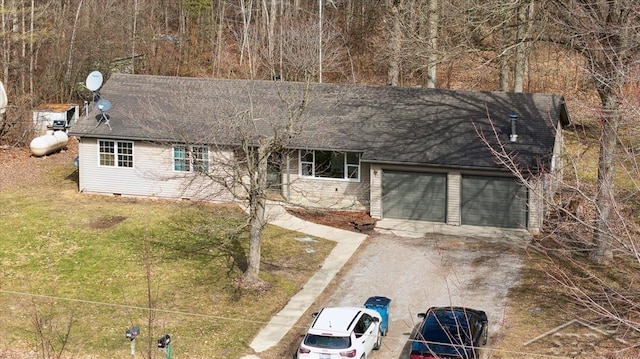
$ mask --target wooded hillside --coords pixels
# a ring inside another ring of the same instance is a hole
[[[20,140],[20,133],[13,133],[7,128],[18,118],[30,117],[30,110],[43,102],[66,103],[90,99],[90,94],[82,85],[88,73],[98,69],[107,75],[111,71],[176,76],[206,76],[222,78],[267,79],[275,78],[289,81],[346,82],[369,84],[535,92],[571,93],[569,100],[578,95],[581,103],[585,93],[595,94],[589,84],[590,73],[584,68],[585,60],[557,39],[556,33],[563,30],[551,20],[544,1],[418,0],[180,0],[115,0],[107,1],[85,0],[2,0],[0,4],[2,43],[2,80],[6,88],[10,104],[6,123],[0,129],[0,140]]]

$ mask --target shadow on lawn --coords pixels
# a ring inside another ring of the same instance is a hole
[[[224,272],[229,277],[236,271],[244,272],[248,265],[245,249],[242,244],[246,239],[246,231],[239,220],[225,219],[206,220],[205,218],[195,218],[184,216],[172,219],[169,225],[171,234],[161,240],[154,241],[154,245],[165,249],[165,258],[171,260],[181,260],[186,259],[195,260],[201,264],[201,268],[208,268],[214,263],[224,263]]]

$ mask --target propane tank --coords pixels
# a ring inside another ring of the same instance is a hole
[[[62,149],[67,145],[68,139],[67,134],[63,131],[52,131],[48,130],[46,134],[35,138],[31,141],[30,146],[31,151],[33,155],[38,157],[50,154]]]

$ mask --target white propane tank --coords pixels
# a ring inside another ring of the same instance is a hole
[[[47,131],[47,134],[37,137],[32,140],[30,144],[30,148],[33,155],[38,157],[46,155],[57,151],[63,148],[67,145],[68,139],[67,134],[63,131]]]

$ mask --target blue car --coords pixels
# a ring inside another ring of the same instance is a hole
[[[418,314],[422,321],[413,335],[410,355],[410,359],[471,359],[480,358],[480,347],[486,345],[488,334],[488,319],[484,311],[461,307],[431,307],[427,312]]]

